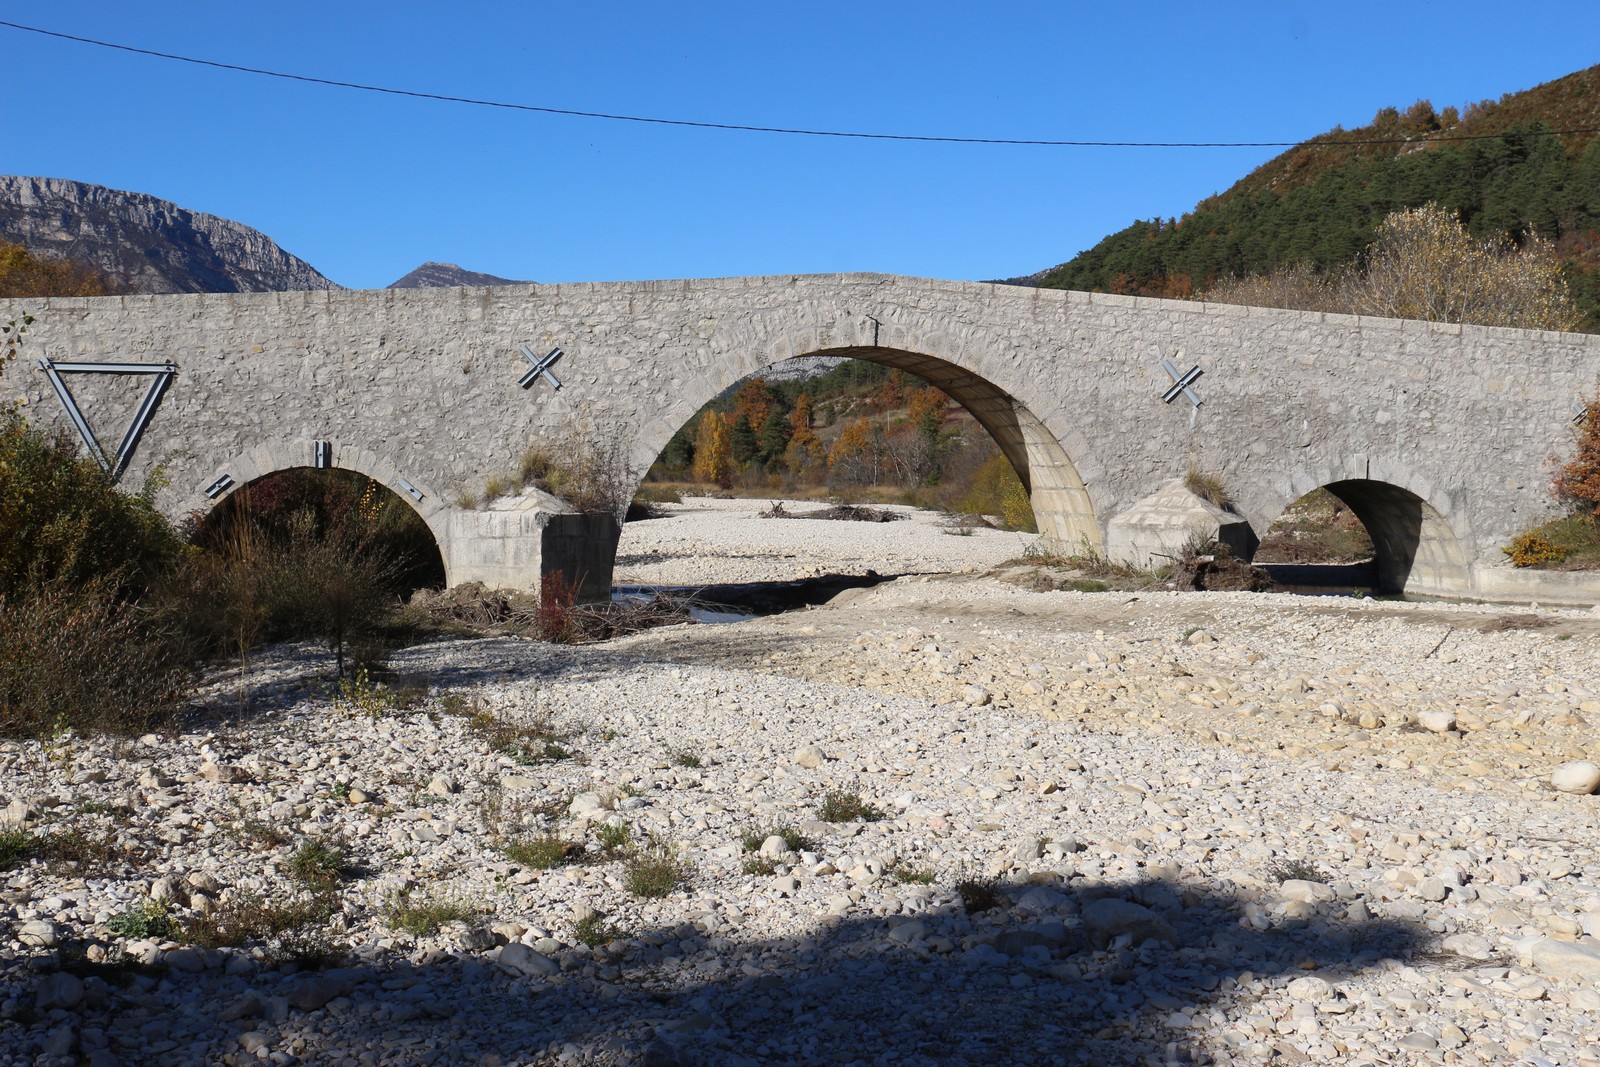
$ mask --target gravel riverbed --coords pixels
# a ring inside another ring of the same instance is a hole
[[[842,594],[828,605],[732,626],[678,626],[577,649],[506,637],[431,643],[393,657],[416,690],[404,707],[360,686],[332,693],[320,650],[286,646],[210,683],[208,705],[178,732],[123,742],[72,737],[0,745],[0,817],[38,841],[80,834],[78,854],[25,857],[0,874],[0,1064],[683,1064],[806,1063],[1600,1065],[1600,803],[1581,766],[1600,757],[1600,615],[1586,611],[1228,594],[1028,592],[979,573],[924,574]],[[734,573],[786,577],[860,558],[880,572],[987,570],[985,536],[907,535],[926,520],[878,525],[733,518],[739,532],[644,523],[625,540],[659,583]],[[307,841],[337,846],[350,861],[309,941],[264,937],[212,948],[191,944],[194,924],[304,899]],[[629,877],[653,848],[681,868],[684,882],[653,898]],[[783,542],[791,525],[846,531],[841,545]],[[561,863],[542,870],[523,848],[550,835]],[[695,542],[747,550],[733,563],[690,556]],[[430,932],[409,920],[431,908],[446,921]]]

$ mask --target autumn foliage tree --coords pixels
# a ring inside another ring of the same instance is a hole
[[[1269,273],[1218,284],[1204,298],[1215,302],[1531,329],[1574,330],[1581,324],[1561,262],[1553,246],[1537,234],[1528,234],[1519,245],[1503,234],[1487,238],[1473,238],[1456,215],[1432,203],[1387,215],[1360,268],[1325,275],[1303,265],[1280,268]]]
[[[1574,457],[1560,468],[1554,483],[1556,494],[1583,509],[1590,509],[1592,521],[1600,521],[1600,394],[1586,402],[1585,411],[1579,425],[1579,431]]]
[[[1350,302],[1357,313],[1433,321],[1552,330],[1575,330],[1580,319],[1573,306],[1561,263],[1551,243],[1532,233],[1517,245],[1504,233],[1478,240],[1469,234],[1456,214],[1431,203],[1388,215],[1379,228],[1378,237],[1367,255],[1365,269],[1347,281]]]
[[[63,296],[96,296],[111,294],[115,289],[104,274],[88,264],[67,260],[59,260],[36,256],[20,244],[0,241],[0,298]]]
[[[707,411],[701,418],[696,436],[692,474],[695,480],[714,483],[726,487],[733,483],[733,461],[731,443],[731,420],[729,416],[713,411]]]

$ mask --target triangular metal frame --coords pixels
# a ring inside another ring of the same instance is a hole
[[[42,357],[37,364],[47,376],[65,412],[93,457],[114,483],[119,480],[138,445],[139,440],[161,397],[177,370],[176,364],[170,361],[159,364],[68,362],[58,362]],[[66,374],[152,375],[153,380],[123,437],[113,458],[108,459],[62,376]]]

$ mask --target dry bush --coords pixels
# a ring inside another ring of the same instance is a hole
[[[1564,270],[1553,244],[1536,234],[1529,234],[1518,244],[1503,234],[1481,239],[1470,236],[1455,213],[1432,203],[1391,213],[1382,223],[1361,269],[1320,275],[1307,266],[1286,266],[1259,276],[1218,282],[1202,298],[1214,302],[1531,329],[1576,330],[1582,320],[1573,303]]]
[[[1197,537],[1187,542],[1175,557],[1171,578],[1177,589],[1196,591],[1271,591],[1277,585],[1266,571],[1234,557],[1227,546],[1214,540],[1204,540]]]
[[[1218,508],[1228,511],[1234,511],[1234,503],[1221,476],[1190,465],[1184,477],[1184,484],[1188,491]]]
[[[63,729],[131,735],[145,734],[172,721],[183,708],[189,680],[185,645],[151,624],[148,611],[120,599],[104,584],[78,587],[59,581],[0,598],[0,737],[43,738]]]
[[[1285,309],[1330,312],[1345,312],[1349,310],[1337,279],[1320,273],[1306,265],[1293,265],[1261,274],[1220,281],[1203,294],[1202,299],[1209,302]]]
[[[628,471],[626,441],[629,435],[622,432],[602,434],[592,428],[570,430],[558,439],[531,445],[520,458],[516,480],[497,476],[491,477],[485,487],[485,500],[506,495],[531,485],[560,498],[583,514],[610,514],[619,524],[625,521],[630,503],[634,498],[635,480]]]

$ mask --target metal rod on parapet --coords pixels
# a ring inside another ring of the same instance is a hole
[[[111,467],[92,430],[82,415],[70,391],[60,376],[59,369],[69,369],[80,366],[74,364],[58,365],[46,357],[38,361],[39,368],[45,372],[63,408],[95,460],[108,473]]]
[[[169,362],[160,367],[137,371],[118,371],[114,373],[152,373],[157,374],[117,449],[114,467],[110,473],[113,483],[119,479],[136,448],[146,426],[176,370],[175,364]]]

